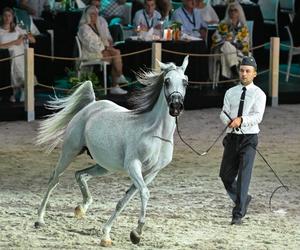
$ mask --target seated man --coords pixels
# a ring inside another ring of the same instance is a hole
[[[171,13],[172,7],[171,0],[156,0],[156,3],[157,9],[161,15],[162,17],[161,19],[167,22],[168,21],[169,21]]]
[[[29,15],[31,15],[34,19],[41,18],[42,12],[44,10],[45,6],[49,6],[48,0],[38,0],[40,1],[32,0],[20,0],[19,3],[19,7],[27,11]]]
[[[103,17],[109,22],[114,18],[117,17],[121,18],[121,22],[124,26],[125,25],[129,24],[130,20],[128,20],[129,11],[130,11],[129,7],[126,4],[126,0],[102,0],[102,5],[101,12]]]
[[[157,11],[155,9],[156,7],[155,0],[144,0],[144,9],[138,10],[136,13],[134,17],[133,24],[136,29],[141,29],[139,30],[147,31],[151,28],[161,29],[160,19],[161,21],[161,14]]]
[[[180,22],[182,25],[182,32],[187,34],[189,35],[201,37],[202,39],[206,39],[207,28],[207,24],[203,19],[201,15],[200,10],[195,8],[195,1],[193,0],[182,0],[183,5],[184,6],[175,10],[172,16],[172,20],[175,21]]]
[[[43,19],[42,14],[44,10],[49,10],[49,0],[38,0],[40,1],[32,0],[19,0],[19,8],[24,10],[27,11],[27,12],[33,20],[34,24],[36,25],[40,32],[45,33],[47,29],[51,29],[52,28],[52,24],[47,22]]]

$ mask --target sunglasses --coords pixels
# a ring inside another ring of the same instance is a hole
[[[237,12],[239,10],[235,9],[229,9],[229,12]]]

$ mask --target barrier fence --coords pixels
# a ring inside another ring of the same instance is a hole
[[[34,57],[47,58],[47,59],[56,60],[81,61],[82,59],[75,57],[74,58],[50,56],[47,55],[35,54],[33,48],[26,48],[23,55],[22,54],[11,57],[0,59],[0,62],[9,61],[16,57],[23,56],[24,54],[25,74],[25,110],[27,113],[27,121],[31,121],[35,120],[34,91]],[[279,73],[284,74],[287,72],[279,71],[279,62],[280,46],[285,46],[291,48],[291,46],[280,44],[280,38],[276,37],[271,37],[270,41],[270,58],[269,69],[258,72],[258,75],[269,73],[269,96],[271,100],[271,106],[278,106],[278,93]],[[153,42],[151,48],[125,54],[121,54],[121,57],[124,57],[139,54],[147,52],[151,50],[151,68],[158,71],[160,70],[159,65],[157,60],[161,61],[162,56],[162,52],[180,55],[188,55],[194,57],[207,57],[220,56],[223,54],[196,54],[186,53],[164,49],[162,48],[162,44]],[[190,84],[197,85],[211,85],[215,82],[209,81],[189,81]],[[35,85],[46,88],[63,91],[69,91],[69,89],[64,89],[38,83]],[[232,79],[219,81],[217,83],[231,83],[240,79]],[[269,44],[269,42],[261,45],[251,48],[252,52],[257,49],[264,47]],[[0,91],[11,88],[12,86],[8,85],[0,88]],[[290,74],[291,76],[300,78],[300,75]],[[122,87],[127,86],[130,84],[126,84],[119,86]],[[107,57],[107,59],[111,59],[115,56]],[[132,84],[137,82],[137,81],[129,83]],[[104,90],[100,88],[96,90]]]

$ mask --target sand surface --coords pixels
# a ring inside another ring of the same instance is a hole
[[[267,108],[261,128],[259,149],[277,172],[284,182],[291,189],[288,193],[281,189],[273,196],[272,205],[275,212],[270,212],[268,203],[271,193],[279,184],[274,175],[259,156],[257,155],[250,189],[253,199],[241,226],[230,226],[232,203],[227,196],[218,175],[223,148],[220,140],[207,156],[199,157],[184,145],[175,133],[175,149],[172,163],[158,174],[157,178],[150,186],[150,196],[147,218],[141,243],[136,246],[130,242],[129,233],[136,226],[140,205],[139,195],[135,197],[114,224],[111,233],[114,245],[109,249],[275,249],[300,249],[300,105],[282,105],[277,108]],[[60,183],[50,198],[50,204],[45,217],[46,227],[36,230],[33,225],[36,219],[37,209],[46,190],[49,177],[57,161],[59,148],[49,155],[44,154],[40,148],[34,146],[33,140],[36,134],[38,122],[29,123],[21,121],[18,122],[0,122],[0,249],[100,249],[101,227],[111,214],[117,202],[123,195],[131,183],[128,177],[120,174],[90,179],[89,184],[94,200],[84,220],[74,219],[73,210],[83,199],[74,177],[74,172],[90,165],[94,162],[86,156],[80,156],[73,162],[60,179]],[[179,119],[182,136],[200,152],[207,149],[224,128],[218,117],[220,109],[205,109],[185,112]]]

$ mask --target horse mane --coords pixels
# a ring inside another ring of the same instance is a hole
[[[158,72],[153,71],[145,72],[147,71],[142,71],[138,73],[137,74],[137,80],[142,84],[146,86],[146,87],[140,89],[135,91],[131,96],[129,99],[129,103],[134,107],[131,111],[135,114],[141,114],[146,113],[152,110],[159,97],[163,84],[165,72],[164,71]]]

